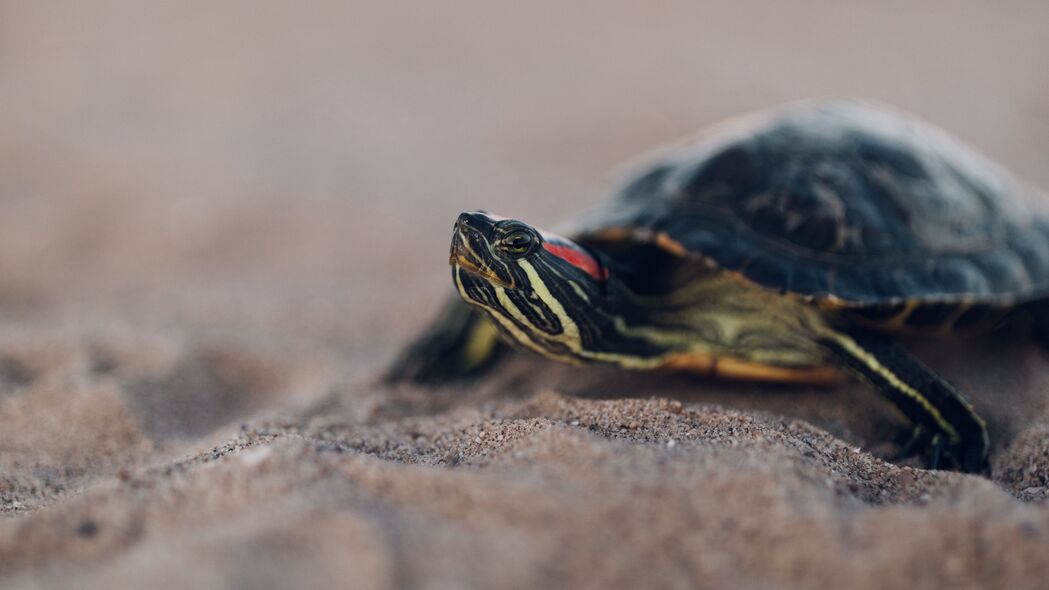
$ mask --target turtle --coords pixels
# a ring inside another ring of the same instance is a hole
[[[633,370],[680,370],[719,378],[811,384],[835,383],[853,376],[867,382],[899,409],[912,425],[910,454],[925,453],[928,468],[978,472],[986,468],[990,443],[986,423],[962,394],[898,343],[900,336],[989,330],[1019,315],[1029,319],[1036,335],[1049,333],[1049,216],[1038,208],[1043,194],[934,125],[903,112],[872,102],[840,99],[795,103],[729,120],[642,159],[608,199],[575,222],[569,232],[550,233],[521,221],[478,211],[461,213],[455,221],[449,258],[456,295],[430,327],[403,351],[386,377],[432,384],[484,372],[509,344],[567,364],[606,363]]]

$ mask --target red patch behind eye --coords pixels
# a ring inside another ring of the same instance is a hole
[[[597,260],[587,253],[577,247],[555,243],[545,242],[542,245],[545,250],[585,272],[594,278],[602,281],[607,279],[608,275],[607,271]]]

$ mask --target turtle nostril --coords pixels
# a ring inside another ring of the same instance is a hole
[[[491,216],[479,211],[472,211],[470,212],[464,212],[459,215],[456,225],[457,229],[469,230],[476,232],[482,235],[488,235],[492,228],[493,222]]]

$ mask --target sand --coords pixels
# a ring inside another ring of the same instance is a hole
[[[0,587],[185,587],[516,588],[540,586],[702,588],[1042,588],[1049,571],[1049,356],[1019,327],[965,340],[908,342],[915,352],[964,390],[989,421],[994,445],[988,474],[925,471],[918,462],[889,463],[904,424],[877,396],[859,383],[828,389],[716,382],[690,376],[635,374],[598,367],[574,369],[518,354],[484,379],[432,389],[381,385],[377,376],[448,295],[447,241],[458,211],[482,207],[551,227],[601,198],[621,162],[650,147],[739,112],[814,95],[864,96],[892,103],[943,125],[1038,185],[1049,186],[1049,106],[1045,3],[899,5],[741,2],[729,6],[463,2],[447,6],[272,2],[190,3],[164,9],[117,0],[82,6],[0,5]]]

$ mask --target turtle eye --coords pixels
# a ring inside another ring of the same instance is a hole
[[[502,248],[505,253],[513,257],[520,257],[530,252],[535,241],[533,236],[530,232],[523,230],[516,230],[505,236],[501,241]]]

